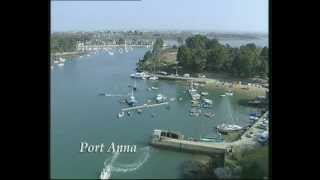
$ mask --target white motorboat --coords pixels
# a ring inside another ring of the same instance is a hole
[[[65,62],[66,59],[61,57],[59,59],[60,62]]]
[[[266,143],[268,141],[269,135],[268,131],[265,131],[261,133],[258,138],[258,142],[262,143]]]
[[[201,92],[201,95],[206,96],[208,95],[208,92]]]
[[[203,99],[203,103],[205,104],[212,105],[213,104],[212,100],[208,99]]]
[[[222,97],[223,97],[227,96],[224,94],[219,95]]]
[[[120,118],[124,116],[125,114],[123,111],[118,114],[118,118]]]
[[[169,100],[171,101],[175,101],[177,99],[175,98],[170,98]]]
[[[109,179],[111,176],[111,168],[112,167],[109,166],[105,167],[102,171],[100,175],[100,179],[102,180]]]
[[[142,72],[140,73],[134,73],[130,75],[131,78],[142,79],[144,79],[148,77],[148,75],[146,73]]]
[[[111,51],[108,51],[108,54],[112,56],[115,54]]]
[[[153,87],[152,85],[151,89],[154,90],[158,90],[160,88],[156,87]]]
[[[58,66],[60,66],[60,67],[65,65],[63,64],[65,63],[59,63]]]
[[[158,77],[156,76],[152,76],[148,78],[151,80],[158,80]]]
[[[217,130],[221,133],[225,133],[238,131],[243,129],[241,126],[232,124],[227,124],[223,123],[223,124],[217,126]]]
[[[228,96],[233,96],[234,92],[233,94],[233,91],[229,90],[224,94]]]
[[[201,95],[197,93],[193,94],[192,95],[192,99],[195,100],[199,100],[201,97]]]
[[[159,94],[156,96],[156,100],[158,104],[159,103],[164,102],[166,98],[161,94]]]

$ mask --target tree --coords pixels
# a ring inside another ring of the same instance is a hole
[[[216,71],[220,71],[225,62],[227,62],[227,52],[224,47],[225,46],[219,45],[214,45],[209,51],[207,59],[208,59],[207,63],[208,69]]]
[[[183,39],[180,37],[178,37],[177,40],[178,44],[181,45],[183,44]]]
[[[163,46],[163,42],[164,43],[162,39],[161,38],[157,38],[153,46],[153,51],[152,52],[154,56],[158,56],[159,55],[161,50]]]
[[[187,38],[186,41],[186,45],[188,48],[199,49],[205,49],[207,44],[208,38],[205,36],[199,35],[195,35],[195,36]]]

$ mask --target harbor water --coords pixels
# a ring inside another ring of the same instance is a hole
[[[134,93],[138,105],[145,104],[150,98],[153,102],[157,94],[160,93],[169,98],[176,98],[175,101],[169,101],[169,109],[166,105],[143,110],[141,114],[133,112],[131,116],[117,117],[122,108],[128,107],[120,103],[122,97],[116,96],[100,96],[99,93],[127,95],[132,92],[128,85],[134,85],[134,80],[130,78],[130,74],[135,72],[136,63],[148,49],[144,48],[136,48],[129,52],[121,54],[115,51],[113,56],[105,52],[69,59],[61,66],[54,65],[51,72],[51,178],[95,179],[99,177],[100,173],[105,166],[111,165],[111,178],[133,179],[142,178],[181,178],[182,172],[181,166],[184,161],[190,159],[190,154],[182,153],[154,148],[148,145],[153,129],[163,129],[177,131],[188,137],[196,138],[216,135],[215,127],[222,123],[245,125],[249,122],[248,116],[249,112],[255,112],[254,108],[240,106],[237,101],[243,97],[235,92],[234,96],[227,96],[221,97],[225,92],[221,90],[208,91],[208,98],[214,100],[211,108],[203,109],[203,112],[215,112],[215,118],[208,118],[204,116],[196,117],[188,115],[191,108],[190,96],[185,92],[188,84],[182,81],[150,80],[136,80],[137,89]],[[107,145],[111,143],[137,145],[137,151],[133,153],[80,153],[80,142],[86,142],[93,145],[103,143]],[[160,89],[148,91],[150,87],[157,87]],[[181,97],[182,101],[177,101]]]

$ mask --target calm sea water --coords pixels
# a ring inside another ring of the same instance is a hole
[[[135,94],[139,104],[143,104],[149,99],[154,99],[157,93],[161,93],[168,97],[183,98],[181,102],[170,102],[170,110],[166,109],[165,106],[145,110],[140,114],[134,113],[132,117],[126,116],[120,119],[116,117],[123,105],[119,103],[120,97],[113,97],[97,96],[101,92],[107,92],[113,94],[127,94],[131,92],[127,85],[135,83],[129,76],[134,71],[137,60],[142,57],[147,50],[140,48],[128,53],[121,54],[117,53],[113,56],[103,52],[87,57],[77,58],[67,61],[63,67],[54,66],[51,73],[51,178],[67,178],[88,179],[99,178],[100,173],[104,166],[113,164],[112,178],[181,178],[181,165],[183,161],[190,159],[190,154],[162,150],[150,147],[148,142],[153,129],[165,129],[178,131],[189,137],[211,136],[215,135],[214,127],[223,122],[235,123],[244,126],[248,121],[248,113],[256,110],[246,107],[239,106],[236,101],[242,97],[235,93],[234,97],[219,97],[223,92],[218,90],[209,92],[209,98],[213,99],[213,107],[206,111],[216,112],[216,117],[212,119],[204,117],[190,117],[188,112],[191,108],[190,99],[185,92],[186,86],[185,82],[179,82],[159,80],[154,82],[147,80],[136,80],[138,89]],[[137,144],[137,153],[121,153],[117,156],[110,153],[80,153],[80,142],[87,142],[91,144],[108,144],[112,142],[119,144]],[[153,86],[161,88],[155,91],[146,91]],[[155,116],[151,117],[154,112]]]

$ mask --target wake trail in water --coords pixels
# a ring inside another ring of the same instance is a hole
[[[131,164],[116,164],[112,167],[112,171],[119,172],[129,172],[138,170],[149,158],[150,156],[150,149],[149,147],[145,147],[144,149],[143,147],[141,151],[143,152],[142,154],[136,162]]]
[[[116,161],[121,153],[117,152],[113,153],[113,156],[106,159],[104,163],[104,169],[108,168],[109,166],[111,169],[110,175],[111,177],[111,172],[122,172],[124,173],[138,170],[149,158],[150,156],[150,147],[147,146],[140,149],[140,150],[142,153],[142,154],[135,162],[130,164],[126,164],[116,163]]]

